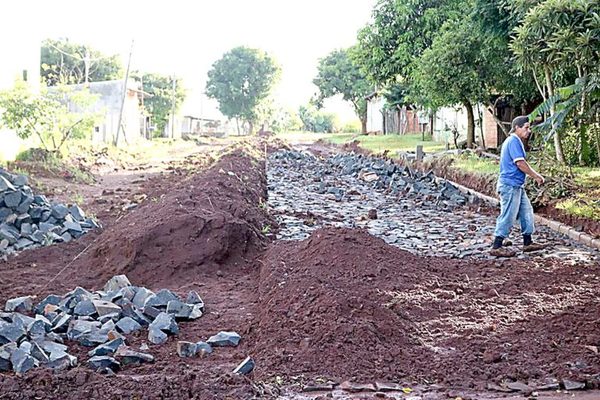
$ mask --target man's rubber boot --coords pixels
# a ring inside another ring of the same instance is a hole
[[[545,249],[549,247],[549,244],[540,243],[536,243],[532,242],[532,243],[523,246],[523,252],[532,252],[541,250]]]
[[[492,255],[498,257],[513,257],[517,254],[516,253],[515,251],[505,247],[501,247],[497,248],[492,248],[490,251],[490,255]]]

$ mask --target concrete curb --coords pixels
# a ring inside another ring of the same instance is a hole
[[[587,234],[576,230],[570,226],[557,221],[555,221],[539,215],[534,215],[535,221],[537,223],[548,227],[554,231],[566,235],[571,239],[596,250],[600,250],[600,239],[596,239]],[[500,203],[498,199],[488,196],[448,179],[436,177],[436,181],[444,180],[449,182],[457,187],[461,192],[473,195],[482,200],[494,206],[499,206]]]

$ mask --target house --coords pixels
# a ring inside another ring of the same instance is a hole
[[[386,105],[385,99],[379,92],[374,92],[366,97],[367,103],[367,133],[398,134],[432,132],[433,140],[453,146],[454,140],[454,132],[458,133],[458,142],[466,140],[468,120],[466,110],[462,107],[445,107],[438,110],[432,116],[409,105],[390,109]],[[503,141],[505,136],[489,109],[481,105],[474,106],[475,138],[476,143],[481,144],[482,136],[486,148],[491,149],[499,147]],[[515,114],[514,110],[507,105],[497,101],[495,113],[497,118],[510,126],[510,122]]]
[[[410,105],[397,106],[393,108],[386,107],[385,97],[376,91],[366,96],[367,104],[367,133],[395,134],[399,134],[423,132],[427,124],[426,120],[420,120],[416,108]]]
[[[114,143],[120,116],[122,129],[119,135],[119,143],[132,143],[149,136],[149,119],[146,115],[143,108],[143,100],[151,95],[141,90],[141,83],[132,80],[128,81],[124,101],[123,96],[125,80],[113,80],[109,81],[93,82],[83,84],[69,85],[65,87],[76,90],[86,89],[97,98],[94,103],[83,108],[71,103],[68,107],[77,112],[88,112],[100,114],[99,120],[90,136],[93,142]],[[121,105],[123,101],[123,111],[121,117]]]

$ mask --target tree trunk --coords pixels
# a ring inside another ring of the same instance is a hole
[[[247,123],[248,121],[248,135],[252,135],[253,134],[254,126],[253,121],[248,120]]]
[[[432,137],[433,140],[434,128],[434,117],[435,113],[433,112],[431,112],[429,116],[429,122],[430,134]]]
[[[239,137],[241,135],[240,132],[239,119],[240,118],[236,117],[236,121],[237,133]]]
[[[360,118],[361,124],[361,132],[362,134],[366,134],[367,132],[367,119],[365,115],[364,117]]]
[[[464,107],[466,108],[468,121],[467,132],[467,148],[472,148],[475,140],[475,135],[474,118],[473,107],[471,103],[467,100],[463,102]]]
[[[557,159],[561,164],[565,164],[565,160],[563,151],[562,146],[561,136],[560,132],[556,128],[555,122],[552,127],[554,134],[554,145]],[[554,87],[551,75],[550,67],[546,66],[545,65],[544,70],[547,90],[548,92],[548,97],[550,98],[554,96]],[[551,117],[555,115],[556,112],[556,108],[554,104],[552,104],[550,112],[551,113]]]

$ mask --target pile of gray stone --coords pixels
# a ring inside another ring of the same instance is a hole
[[[367,183],[373,190],[387,190],[393,193],[401,193],[422,198],[442,207],[450,209],[478,202],[478,198],[463,193],[456,186],[444,179],[439,178],[431,171],[425,173],[406,165],[399,165],[388,159],[353,153],[340,153],[326,159],[324,163],[318,162],[312,154],[296,151],[285,151],[274,153],[274,158],[289,165],[304,169],[313,169],[312,173],[315,178],[315,184],[311,185],[307,190],[322,194],[328,193],[334,195],[337,201],[342,201],[346,194],[344,189],[333,184],[331,176],[350,176]]]
[[[6,302],[5,312],[0,313],[0,372],[11,371],[22,374],[33,368],[40,366],[61,370],[76,366],[79,360],[68,352],[67,342],[71,341],[90,348],[87,363],[90,368],[101,373],[113,373],[123,366],[155,361],[152,355],[134,350],[126,345],[126,335],[148,329],[148,341],[154,344],[163,344],[169,335],[175,335],[179,332],[178,322],[196,320],[204,314],[204,304],[198,293],[190,290],[185,301],[171,291],[164,289],[155,293],[146,288],[131,285],[126,276],[120,275],[110,279],[101,291],[91,292],[79,287],[63,296],[50,295],[34,306],[34,297],[28,296],[11,299]]]
[[[23,175],[13,175],[0,168],[0,254],[10,254],[26,249],[48,245],[58,242],[67,242],[78,238],[91,229],[100,227],[93,218],[88,218],[83,211],[77,205],[51,204],[44,195],[35,195],[29,186],[27,177]]]

